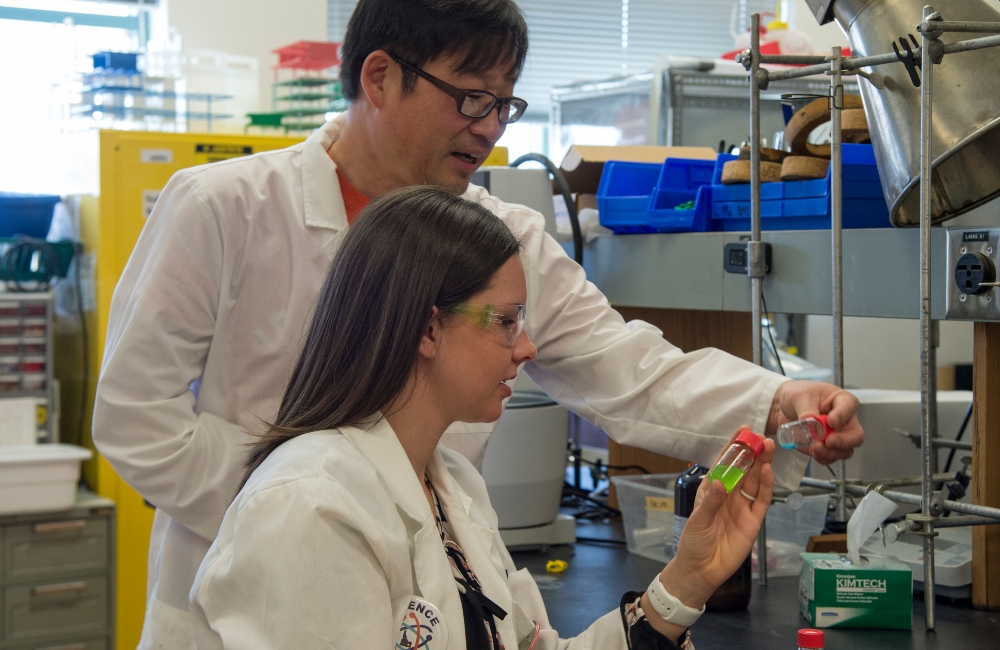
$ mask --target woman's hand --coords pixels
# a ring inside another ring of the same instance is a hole
[[[723,485],[717,481],[703,480],[697,495],[694,509],[685,526],[679,541],[677,553],[660,574],[659,578],[667,590],[689,607],[700,609],[719,586],[739,568],[751,551],[771,501],[774,481],[770,463],[774,453],[774,442],[765,438],[764,449],[749,472],[733,491],[727,494]],[[643,608],[653,626],[675,640],[684,629],[662,622],[648,606],[648,596],[644,595]],[[750,427],[741,427],[730,442],[738,435]],[[752,501],[741,493],[741,489],[756,500]]]

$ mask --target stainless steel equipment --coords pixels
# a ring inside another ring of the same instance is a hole
[[[959,57],[938,57],[935,52],[934,129],[932,139],[932,219],[935,224],[961,214],[1000,195],[1000,100],[1000,79],[994,72],[1000,68],[1000,48],[968,52]],[[867,83],[860,85],[884,190],[894,226],[919,226],[920,208],[920,89],[911,82],[911,75],[904,65],[879,66],[878,72],[884,79],[882,89]],[[821,24],[835,19],[848,36],[854,55],[863,57],[892,53],[893,39],[910,41],[909,34],[917,34],[923,0],[806,0]],[[948,0],[944,8],[949,22],[978,21],[1000,22],[1000,11],[985,0]],[[966,39],[966,33],[944,32],[936,41],[945,46]],[[919,51],[914,58],[919,67]],[[864,68],[871,74],[875,68]]]

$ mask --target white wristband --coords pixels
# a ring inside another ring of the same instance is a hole
[[[686,606],[677,598],[668,592],[657,575],[651,583],[647,591],[651,605],[658,615],[665,621],[686,628],[692,626],[706,610],[704,606],[699,610]]]

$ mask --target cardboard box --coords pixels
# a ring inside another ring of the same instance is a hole
[[[577,195],[577,210],[587,207],[597,208],[596,196],[605,161],[614,160],[638,162],[663,163],[666,158],[689,158],[715,161],[717,153],[710,147],[623,146],[606,146],[574,145],[567,153],[560,166],[572,192]]]
[[[803,565],[800,575],[799,599],[802,616],[815,628],[871,628],[912,629],[912,574],[908,566],[897,560],[878,556],[862,556],[868,562],[862,566],[851,565],[846,555],[834,554],[802,553]]]

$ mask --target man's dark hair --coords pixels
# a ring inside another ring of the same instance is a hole
[[[456,72],[482,74],[502,65],[508,66],[511,78],[516,78],[523,68],[528,46],[527,26],[519,7],[513,0],[360,0],[349,22],[342,49],[341,83],[344,97],[351,101],[358,98],[362,66],[367,57],[376,50],[385,50],[419,67],[442,55],[458,55],[460,63]],[[403,90],[410,93],[416,82],[416,74],[403,69]]]

